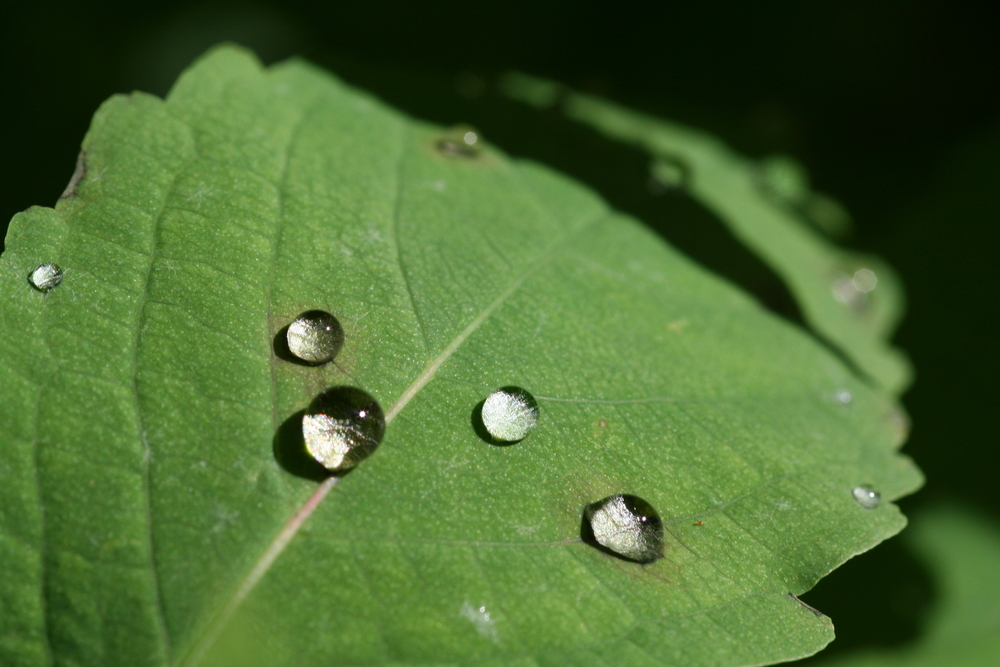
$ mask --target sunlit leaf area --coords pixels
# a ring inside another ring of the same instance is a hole
[[[990,425],[995,224],[1000,208],[1000,97],[986,82],[1000,78],[997,8],[893,2],[621,8],[514,2],[501,5],[169,2],[146,8],[109,1],[5,8],[4,237],[0,281],[0,665],[359,666],[761,665],[792,661],[836,667],[997,664],[1000,660],[1000,492]]]

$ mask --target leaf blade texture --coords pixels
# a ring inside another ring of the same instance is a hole
[[[867,385],[819,344],[689,261],[581,186],[539,165],[511,159],[490,146],[472,158],[438,151],[443,130],[410,119],[309,65],[294,61],[265,69],[238,47],[214,49],[183,75],[165,101],[140,93],[112,98],[98,112],[83,145],[80,171],[55,209],[36,207],[14,218],[2,262],[2,545],[4,562],[17,574],[0,584],[0,657],[15,664],[147,665],[438,664],[760,664],[810,654],[831,640],[832,626],[794,599],[828,571],[901,529],[905,520],[892,503],[864,511],[851,498],[853,485],[874,482],[888,502],[917,488],[921,474],[897,449],[902,443],[899,408],[890,394]],[[284,469],[273,450],[313,396],[337,383],[358,386],[379,399],[391,421],[379,451],[334,487]],[[648,567],[621,561],[580,541],[583,506],[616,493],[637,494],[656,506],[665,523],[666,556]],[[497,387],[513,384],[532,391],[540,406],[539,424],[524,442],[501,448],[479,439],[471,422],[474,406]],[[317,368],[288,363],[273,352],[274,337],[301,312],[317,307],[335,314],[345,329],[345,344],[336,362]],[[42,295],[24,277],[46,260],[64,267],[63,284]]]
[[[635,146],[649,153],[651,179],[668,181],[660,186],[681,188],[715,214],[739,241],[769,265],[786,283],[813,332],[845,354],[861,371],[890,391],[900,394],[910,385],[912,371],[906,356],[888,343],[903,311],[904,297],[900,280],[891,267],[876,257],[839,248],[814,228],[847,224],[837,202],[811,190],[803,169],[787,157],[777,156],[755,163],[704,132],[635,111],[595,96],[571,91],[558,83],[520,73],[509,73],[501,85],[507,96],[540,108],[558,105],[566,116],[616,140]]]

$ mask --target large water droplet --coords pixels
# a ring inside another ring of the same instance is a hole
[[[874,509],[879,506],[881,499],[881,495],[872,485],[859,485],[854,488],[852,492],[855,499],[860,505],[866,509]]]
[[[298,358],[311,364],[317,365],[329,362],[339,353],[344,341],[344,332],[338,320],[331,314],[321,310],[311,310],[301,314],[287,327],[286,338],[289,351]]]
[[[63,276],[63,271],[59,266],[53,263],[43,263],[33,270],[28,279],[29,283],[41,292],[45,293],[57,286],[62,282]]]
[[[656,510],[646,501],[636,496],[626,494],[611,496],[586,506],[584,510],[585,527],[583,539],[589,542],[591,537],[602,547],[625,559],[641,563],[650,563],[662,557],[664,547],[662,522]]]
[[[360,389],[347,386],[336,386],[328,389],[318,395],[309,406],[302,419],[302,430],[306,448],[310,455],[330,471],[342,471],[353,467],[374,452],[383,438],[385,427],[385,417],[381,408],[372,396]]]
[[[456,126],[448,131],[437,143],[438,150],[444,155],[451,157],[458,157],[473,158],[478,155],[482,147],[482,138],[478,131],[468,126]]]
[[[498,442],[509,443],[517,442],[525,438],[537,424],[539,413],[539,407],[534,397],[525,390],[513,385],[501,388],[489,395],[482,405],[481,412],[482,425],[490,436]]]

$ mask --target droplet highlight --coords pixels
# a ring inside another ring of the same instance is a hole
[[[344,332],[337,318],[327,312],[320,310],[309,310],[300,315],[287,327],[286,338],[289,351],[296,357],[310,364],[319,365],[327,363],[334,359],[339,352],[344,342]]]
[[[867,268],[863,268],[856,271],[853,275],[843,274],[838,274],[834,280],[831,289],[834,299],[844,305],[857,308],[865,306],[868,294],[877,287],[878,278],[875,272]]]
[[[481,412],[482,424],[489,436],[500,443],[515,443],[527,437],[537,424],[539,416],[539,408],[536,400],[530,393],[520,387],[508,386],[499,389],[489,395],[482,405]]]
[[[468,126],[456,126],[447,132],[447,134],[438,141],[437,148],[441,154],[451,157],[473,158],[479,155],[482,148],[482,141],[481,134],[473,128]]]
[[[306,449],[310,455],[330,471],[339,472],[352,468],[372,454],[381,442],[385,429],[385,416],[380,406],[372,396],[360,389],[348,386],[336,386],[323,391],[312,401],[302,418],[302,431]]]
[[[585,524],[583,537],[585,542],[594,541],[605,549],[625,559],[640,563],[650,563],[662,557],[664,549],[663,526],[659,514],[646,500],[633,495],[621,494],[608,497],[584,507]]]
[[[46,293],[61,283],[63,278],[63,270],[57,264],[51,263],[42,263],[28,276],[29,283],[36,289],[44,293]]]
[[[761,160],[759,170],[760,182],[768,192],[780,199],[791,204],[797,204],[803,201],[810,192],[809,178],[804,166],[794,158],[788,155],[779,154],[769,156]]]
[[[874,509],[879,506],[881,499],[881,494],[872,485],[859,485],[854,488],[852,492],[855,499],[860,505],[866,509]]]
[[[843,405],[849,405],[853,400],[853,396],[850,390],[842,389],[835,392],[833,396],[833,400],[837,403]]]

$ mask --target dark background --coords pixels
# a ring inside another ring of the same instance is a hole
[[[653,196],[647,187],[646,157],[556,117],[501,99],[493,84],[506,69],[523,70],[712,131],[748,155],[788,152],[807,165],[815,188],[836,195],[855,216],[849,246],[881,254],[902,273],[909,291],[909,312],[896,340],[913,357],[918,379],[904,399],[915,425],[907,449],[929,476],[925,490],[900,504],[909,515],[941,499],[955,500],[1000,518],[994,386],[1000,373],[993,339],[1000,201],[1000,3],[941,0],[855,0],[842,2],[640,3],[624,12],[619,5],[512,0],[502,3],[470,2],[176,2],[92,1],[3,3],[2,80],[4,122],[0,152],[0,224],[31,204],[52,205],[66,184],[93,111],[110,94],[140,89],[163,95],[182,68],[211,45],[227,39],[252,47],[266,63],[301,54],[413,115],[444,124],[471,123],[510,154],[542,160],[592,185],[615,205],[655,225],[666,216],[688,216],[697,223],[672,241],[790,317],[797,317],[773,275],[731,241],[712,217],[681,197]],[[827,653],[905,643],[915,637],[935,590],[927,573],[899,540],[892,540],[827,577],[806,599],[836,619],[838,639]]]

